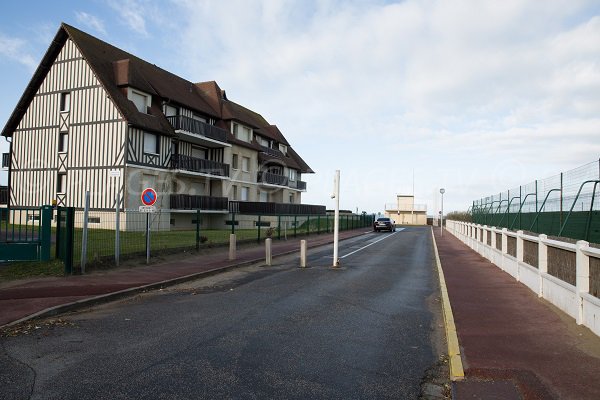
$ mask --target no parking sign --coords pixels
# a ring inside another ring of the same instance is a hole
[[[155,208],[154,205],[157,199],[157,195],[156,191],[152,188],[147,188],[143,190],[141,196],[141,200],[144,205],[139,207],[139,212],[155,212]]]

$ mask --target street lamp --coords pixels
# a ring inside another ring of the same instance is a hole
[[[443,196],[445,192],[445,189],[443,188],[440,189],[441,197],[441,215],[440,224],[440,235],[443,236]]]

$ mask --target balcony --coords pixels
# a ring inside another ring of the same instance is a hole
[[[256,215],[325,215],[327,207],[319,205],[299,204],[278,203],[268,202],[256,202],[234,201],[229,201],[229,211],[232,213],[236,213]]]
[[[295,189],[301,190],[302,191],[306,191],[307,186],[306,182],[297,180],[295,181],[290,181],[289,183],[289,187]]]
[[[257,177],[257,182],[263,184],[273,185],[280,186],[288,186],[289,182],[289,178],[285,176],[262,171],[259,171]]]
[[[277,157],[282,158],[284,157],[283,153],[276,149],[273,149],[269,147],[263,146],[261,144],[261,151],[268,155]]]
[[[9,168],[10,166],[10,154],[8,153],[2,153],[2,168]]]
[[[227,147],[231,146],[227,142],[227,138],[228,132],[223,129],[195,119],[188,117],[179,115],[166,117],[177,133],[184,136],[186,140],[208,147],[216,148],[217,147]]]
[[[229,177],[229,164],[225,164],[218,162],[204,159],[181,155],[173,155],[171,158],[171,169],[216,176],[219,177]]]
[[[172,194],[170,197],[170,209],[187,210],[195,210],[222,211],[226,212],[228,209],[228,199],[225,197],[217,197],[203,196],[179,194]]]

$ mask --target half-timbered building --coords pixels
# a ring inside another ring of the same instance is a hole
[[[230,100],[215,81],[193,83],[66,24],[62,24],[40,64],[2,132],[11,143],[6,162],[9,169],[8,206],[34,207],[45,204],[83,208],[86,190],[90,192],[90,209],[95,210],[114,210],[118,200],[121,209],[138,209],[142,189],[152,186],[158,193],[157,207],[170,211],[169,221],[171,225],[183,224],[189,219],[191,210],[202,210],[208,225],[218,226],[226,220],[230,201],[299,204],[306,185],[301,179],[303,174],[313,172],[291,146],[277,127],[257,113]]]

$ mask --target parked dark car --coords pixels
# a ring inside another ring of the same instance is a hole
[[[395,225],[394,221],[389,218],[381,217],[383,218],[379,218],[374,222],[373,226],[373,230],[378,232],[384,230],[392,232],[396,231],[395,230]]]

